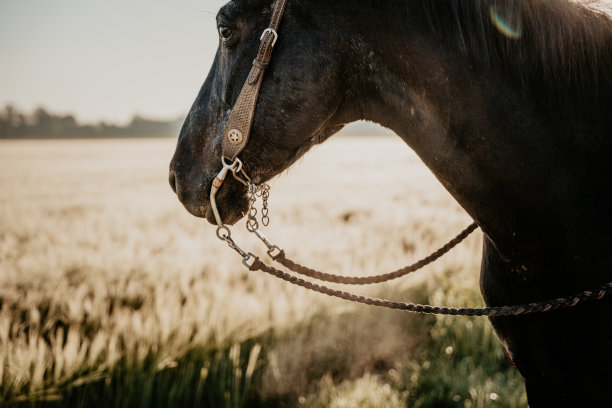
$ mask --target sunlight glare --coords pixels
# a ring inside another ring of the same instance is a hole
[[[522,33],[520,22],[518,19],[514,19],[509,16],[504,16],[504,13],[499,10],[494,4],[489,7],[489,12],[491,20],[493,24],[501,34],[511,39],[517,39],[521,37]]]

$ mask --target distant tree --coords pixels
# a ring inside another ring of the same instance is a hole
[[[44,137],[52,136],[56,133],[54,127],[54,119],[43,107],[38,107],[35,111],[32,116],[32,129],[31,129],[34,133]]]
[[[174,134],[178,133],[177,121],[162,121],[149,119],[136,115],[127,127],[128,134],[135,136],[154,136],[166,134]]]
[[[6,138],[15,136],[23,134],[25,130],[26,124],[26,120],[23,114],[16,109],[13,105],[7,104],[4,109],[0,114],[0,138]]]
[[[30,115],[25,115],[12,105],[7,105],[0,113],[0,138],[55,138],[78,137],[123,137],[130,136],[145,137],[177,135],[182,120],[167,121],[155,120],[136,115],[127,126],[119,126],[103,122],[95,124],[80,124],[73,115],[60,115],[52,114],[43,107],[39,107]]]
[[[5,111],[1,113],[0,114],[0,138],[4,138],[8,137],[9,129],[9,125],[7,116],[5,114],[6,108]]]

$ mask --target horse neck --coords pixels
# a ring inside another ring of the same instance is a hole
[[[453,43],[433,34],[424,14],[416,7],[383,32],[384,37],[364,41],[365,61],[359,66],[371,68],[363,70],[360,112],[362,117],[391,128],[417,153],[445,187],[480,225],[504,257],[513,258],[540,256],[548,251],[589,251],[592,244],[588,239],[583,241],[584,249],[575,248],[579,238],[596,229],[596,235],[612,225],[610,217],[600,215],[607,213],[597,196],[608,187],[598,179],[609,177],[611,168],[603,154],[609,150],[610,119],[570,117],[556,111],[554,104],[545,106],[508,77],[468,61]],[[408,15],[412,21],[400,23]]]

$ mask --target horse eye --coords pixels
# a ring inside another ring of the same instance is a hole
[[[233,30],[225,26],[219,26],[218,29],[221,40],[225,41],[230,39],[233,35]]]

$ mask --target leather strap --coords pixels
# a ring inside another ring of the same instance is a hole
[[[286,6],[287,0],[277,0],[273,8],[273,14],[268,28],[263,32],[258,52],[248,76],[238,97],[224,131],[222,146],[223,157],[232,163],[245,147],[248,141],[250,134],[259,92],[263,79],[264,73],[270,61],[272,52],[278,36],[277,31]]]

